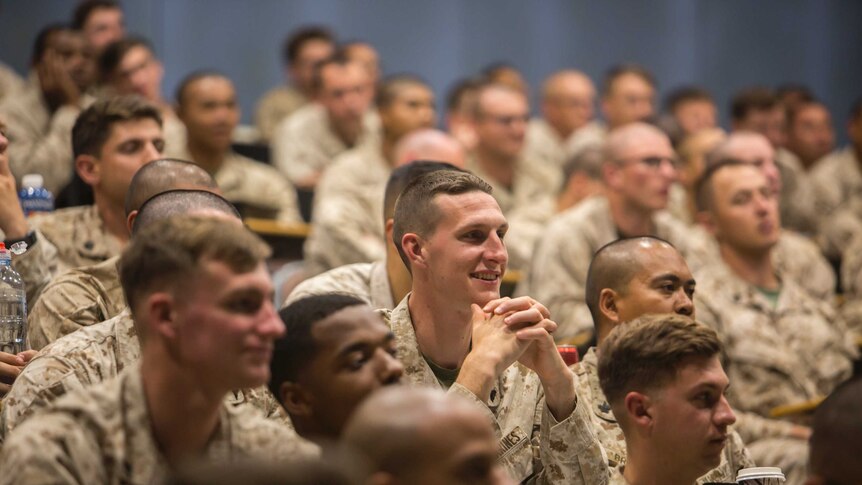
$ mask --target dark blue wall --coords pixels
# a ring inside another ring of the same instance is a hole
[[[547,75],[560,67],[577,67],[598,81],[609,66],[623,60],[642,63],[656,74],[663,92],[681,83],[700,83],[716,94],[725,120],[728,97],[738,88],[752,84],[775,84],[790,81],[808,84],[824,99],[841,127],[850,103],[862,93],[862,1],[846,0],[486,0],[126,0],[124,4],[129,31],[151,37],[166,67],[165,90],[171,94],[179,80],[191,70],[207,67],[222,70],[236,81],[247,121],[257,97],[282,79],[277,51],[286,32],[307,22],[326,23],[344,38],[365,38],[380,49],[386,72],[412,71],[428,79],[440,98],[454,78],[473,72],[493,60],[508,60],[520,67],[534,87]],[[75,2],[68,0],[0,0],[0,59],[24,72],[35,32],[48,21],[67,20]]]

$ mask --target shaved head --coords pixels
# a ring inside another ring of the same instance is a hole
[[[640,144],[645,139],[661,139],[668,140],[667,135],[663,133],[660,129],[650,124],[642,122],[633,122],[612,130],[608,136],[605,147],[606,151],[606,160],[616,160],[625,157],[628,152],[634,147]]]
[[[143,203],[157,194],[171,190],[184,189],[195,190],[207,190],[213,192],[219,192],[216,182],[206,171],[199,166],[191,162],[175,159],[159,159],[146,164],[137,171],[131,181],[125,204],[125,210],[127,217],[131,212],[139,210]]]
[[[496,442],[490,424],[481,412],[470,402],[458,396],[451,395],[438,389],[395,386],[375,392],[359,406],[344,432],[342,440],[356,451],[364,454],[376,470],[386,472],[398,478],[398,483],[414,483],[411,478],[428,476],[449,465],[453,457],[459,458],[461,438],[469,439],[477,437],[488,441],[489,461],[494,462],[496,457]]]
[[[171,190],[161,192],[145,201],[142,205],[132,227],[132,233],[136,234],[143,228],[148,226],[156,221],[163,220],[176,215],[189,215],[206,216],[224,219],[228,222],[241,223],[240,215],[234,206],[221,196],[206,190]]]
[[[461,144],[454,138],[440,130],[432,129],[420,129],[406,135],[397,143],[394,149],[395,167],[401,166],[417,160],[430,160],[446,162],[462,169],[466,163],[464,150]]]
[[[599,337],[604,336],[614,324],[636,318],[645,313],[677,313],[690,316],[694,314],[694,307],[691,300],[695,283],[687,264],[680,253],[668,241],[650,236],[616,240],[597,250],[587,274],[587,284],[584,296]]]

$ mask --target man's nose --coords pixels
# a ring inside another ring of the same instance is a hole
[[[675,307],[675,312],[680,315],[693,316],[694,312],[694,305],[691,297],[682,288],[678,292],[679,295],[676,302]]]
[[[714,414],[716,426],[728,426],[733,425],[736,421],[736,416],[725,396],[722,395],[716,413]]]
[[[403,364],[393,355],[381,348],[376,351],[382,353],[379,371],[380,381],[385,385],[393,384],[399,382],[403,374],[404,370]]]

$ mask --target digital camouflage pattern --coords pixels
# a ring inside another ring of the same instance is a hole
[[[390,287],[385,263],[381,260],[373,263],[360,263],[342,266],[331,270],[306,280],[295,287],[288,297],[283,306],[287,306],[295,301],[306,297],[330,293],[342,293],[354,296],[366,302],[374,309],[391,309],[395,306],[392,300],[392,292]]]

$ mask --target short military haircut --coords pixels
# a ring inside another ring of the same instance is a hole
[[[779,101],[776,95],[771,89],[764,87],[751,87],[738,92],[732,97],[730,108],[732,120],[739,122],[747,118],[751,112],[771,110],[779,106]]]
[[[210,69],[196,70],[183,78],[178,86],[175,94],[175,98],[178,105],[183,106],[188,89],[195,83],[200,80],[207,78],[217,78],[229,80],[227,76],[218,71]]]
[[[681,106],[686,103],[700,101],[714,103],[714,99],[710,93],[704,88],[697,86],[682,86],[671,91],[665,99],[664,105],[666,112],[673,113]]]
[[[44,27],[38,32],[33,44],[31,56],[31,66],[35,66],[41,62],[48,48],[50,39],[55,33],[66,31],[71,31],[72,29],[69,25],[62,23],[54,23]]]
[[[611,289],[621,294],[626,294],[626,290],[633,277],[642,269],[642,265],[638,259],[637,247],[644,243],[660,243],[675,249],[673,245],[666,240],[652,236],[641,236],[639,237],[619,239],[604,245],[596,251],[588,269],[585,288],[585,299],[593,320],[594,325],[598,331],[601,318],[599,304],[600,294],[603,289]]]
[[[356,62],[349,58],[342,52],[337,52],[336,54],[318,63],[314,66],[312,78],[312,88],[315,93],[319,93],[323,87],[323,70],[327,67],[332,65],[344,67]]]
[[[397,74],[388,76],[378,85],[375,100],[375,104],[378,109],[384,109],[390,106],[397,98],[405,87],[416,86],[423,87],[430,90],[429,85],[421,78],[413,74]]]
[[[473,106],[462,106],[470,94],[475,93],[484,81],[478,78],[464,78],[456,81],[447,91],[446,98],[446,105],[447,111],[452,112],[464,110],[471,113],[475,110]]]
[[[714,205],[714,178],[716,173],[728,167],[743,166],[755,166],[750,163],[738,159],[730,158],[723,158],[718,160],[708,162],[706,167],[697,182],[695,192],[695,204],[698,212],[711,211]]]
[[[270,248],[264,241],[241,225],[228,223],[215,217],[181,215],[156,221],[143,228],[130,242],[122,254],[118,265],[120,280],[127,302],[134,315],[138,303],[148,295],[157,291],[178,291],[186,289],[201,267],[201,262],[216,261],[225,264],[234,272],[245,273],[252,271],[270,255]]]
[[[711,358],[722,353],[722,345],[715,331],[686,316],[675,314],[643,316],[615,327],[599,346],[598,373],[601,388],[611,405],[621,404],[628,393],[634,391],[643,393],[658,389],[673,381],[680,366],[693,358]]]
[[[458,195],[476,191],[492,194],[492,187],[473,173],[448,170],[438,170],[418,177],[408,184],[396,201],[394,216],[393,241],[404,264],[410,269],[410,264],[401,244],[404,234],[413,233],[427,239],[435,230],[442,215],[434,199],[439,194]]]
[[[169,158],[162,158],[146,164],[137,171],[131,180],[125,201],[125,211],[126,215],[140,208],[145,201],[162,192],[177,189],[206,189],[212,191],[218,190],[218,185],[209,173],[198,165],[188,161]]]
[[[489,81],[486,81],[476,86],[474,103],[472,107],[472,116],[478,119],[484,116],[485,112],[483,104],[483,98],[486,92],[495,90],[507,92],[522,98],[526,99],[524,93],[507,84],[498,83]]]
[[[858,484],[862,473],[862,463],[859,459],[859,451],[862,447],[862,413],[860,413],[859,404],[862,400],[862,378],[857,377],[838,386],[818,407],[814,414],[812,425],[812,435],[810,439],[809,468],[811,474],[821,478],[829,485],[845,485]]]
[[[74,158],[84,154],[99,157],[105,142],[110,137],[114,123],[149,119],[155,121],[161,128],[162,124],[162,117],[158,108],[141,97],[136,95],[124,95],[97,100],[80,114],[76,120],[72,130],[72,146]]]
[[[805,110],[814,107],[822,107],[828,114],[829,110],[822,102],[815,99],[801,101],[791,106],[787,106],[785,110],[786,116],[787,126],[792,127],[800,113]]]
[[[118,2],[111,0],[86,0],[81,2],[80,2],[73,12],[72,23],[72,27],[77,30],[81,30],[83,28],[93,12],[100,9],[115,9],[119,10],[120,6]]]
[[[396,202],[399,196],[407,185],[414,180],[423,175],[441,170],[450,170],[460,172],[465,171],[451,164],[445,162],[431,161],[414,161],[393,170],[386,185],[384,200],[384,222],[390,218],[394,217]]]
[[[128,52],[137,47],[142,47],[148,50],[150,53],[155,54],[152,44],[146,39],[142,37],[133,36],[129,36],[116,41],[108,45],[99,57],[98,62],[99,78],[104,82],[108,82],[114,74]]]
[[[656,82],[654,76],[645,68],[636,64],[627,63],[617,65],[610,68],[606,73],[602,85],[602,96],[609,96],[617,80],[622,76],[631,74],[639,77],[654,89],[656,88]]]
[[[574,156],[570,156],[563,164],[563,188],[567,184],[571,177],[578,173],[583,173],[591,179],[601,181],[602,179],[602,167],[605,157],[605,149],[599,144],[590,145],[578,151]]]
[[[286,327],[286,334],[276,341],[270,365],[271,377],[268,385],[273,395],[280,396],[280,388],[284,382],[296,382],[302,372],[316,356],[318,349],[312,334],[313,328],[317,323],[346,308],[368,304],[355,296],[338,293],[329,293],[305,297],[295,301],[281,310],[279,314]]]
[[[132,227],[132,234],[136,236],[146,227],[156,221],[197,211],[207,211],[222,214],[240,220],[240,214],[232,204],[221,196],[207,190],[168,190],[155,195],[142,204]]]
[[[806,85],[794,83],[786,83],[777,87],[775,91],[777,98],[783,102],[789,98],[794,97],[799,101],[813,101],[815,98],[813,91]]]
[[[287,36],[282,45],[281,54],[283,64],[288,65],[295,63],[298,59],[303,48],[307,42],[316,40],[335,44],[335,38],[332,32],[328,28],[321,26],[314,25],[304,27],[292,32]]]

